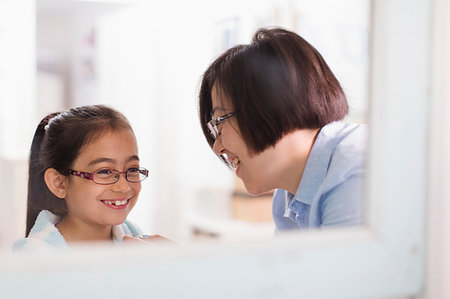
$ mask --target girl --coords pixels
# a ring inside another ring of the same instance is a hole
[[[16,250],[38,249],[51,247],[66,248],[73,243],[81,241],[112,241],[119,244],[125,236],[142,237],[140,229],[126,220],[127,216],[136,203],[141,187],[141,183],[148,175],[148,170],[140,166],[136,139],[128,120],[118,111],[102,105],[94,105],[75,108],[59,113],[50,114],[42,120],[38,126],[33,139],[30,153],[26,237],[16,242],[14,246]]]
[[[339,83],[318,51],[297,34],[280,28],[270,29],[261,29],[255,33],[251,44],[234,46],[215,60],[204,73],[199,96],[200,119],[204,135],[214,152],[236,171],[236,175],[242,179],[248,193],[256,195],[275,189],[272,210],[277,230],[344,225],[356,225],[361,223],[361,208],[366,138],[366,129],[364,125],[346,124],[341,121],[349,111],[345,95]]]

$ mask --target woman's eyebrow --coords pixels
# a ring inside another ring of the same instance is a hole
[[[221,111],[225,111],[225,109],[219,106],[220,107],[217,107],[213,108],[212,112],[213,116],[216,112],[216,111],[221,110]]]

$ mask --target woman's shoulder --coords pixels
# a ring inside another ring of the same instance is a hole
[[[336,145],[345,144],[363,144],[367,141],[368,133],[368,126],[365,124],[352,123],[348,123],[339,121],[325,125],[321,130],[318,138],[331,139],[336,141]]]
[[[335,185],[343,183],[352,177],[356,177],[363,178],[365,174],[367,155],[367,146],[368,142],[367,135],[368,130],[367,125],[355,124],[349,124],[339,123],[334,129],[334,138],[336,138],[332,149],[330,149],[330,157],[327,168],[326,174],[327,188],[334,188]],[[332,138],[330,133],[329,136]]]
[[[366,156],[368,140],[368,129],[367,125],[350,123],[340,123],[332,128],[332,132],[327,135],[335,140],[333,149],[332,150],[332,162],[338,162],[339,161],[352,164],[352,162],[362,163]]]

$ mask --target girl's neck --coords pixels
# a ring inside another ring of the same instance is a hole
[[[112,241],[112,226],[89,225],[83,222],[77,221],[67,216],[65,216],[56,226],[59,231],[68,243],[88,241]]]

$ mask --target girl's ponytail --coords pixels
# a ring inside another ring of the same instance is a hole
[[[26,237],[29,235],[30,231],[33,226],[40,211],[44,210],[48,210],[58,215],[65,215],[67,208],[64,200],[62,200],[53,195],[47,187],[44,179],[44,175],[46,168],[42,163],[41,155],[42,143],[45,137],[46,130],[51,119],[59,113],[53,113],[45,117],[39,124],[35,132],[30,150],[29,165],[28,191],[27,206],[26,233]]]

